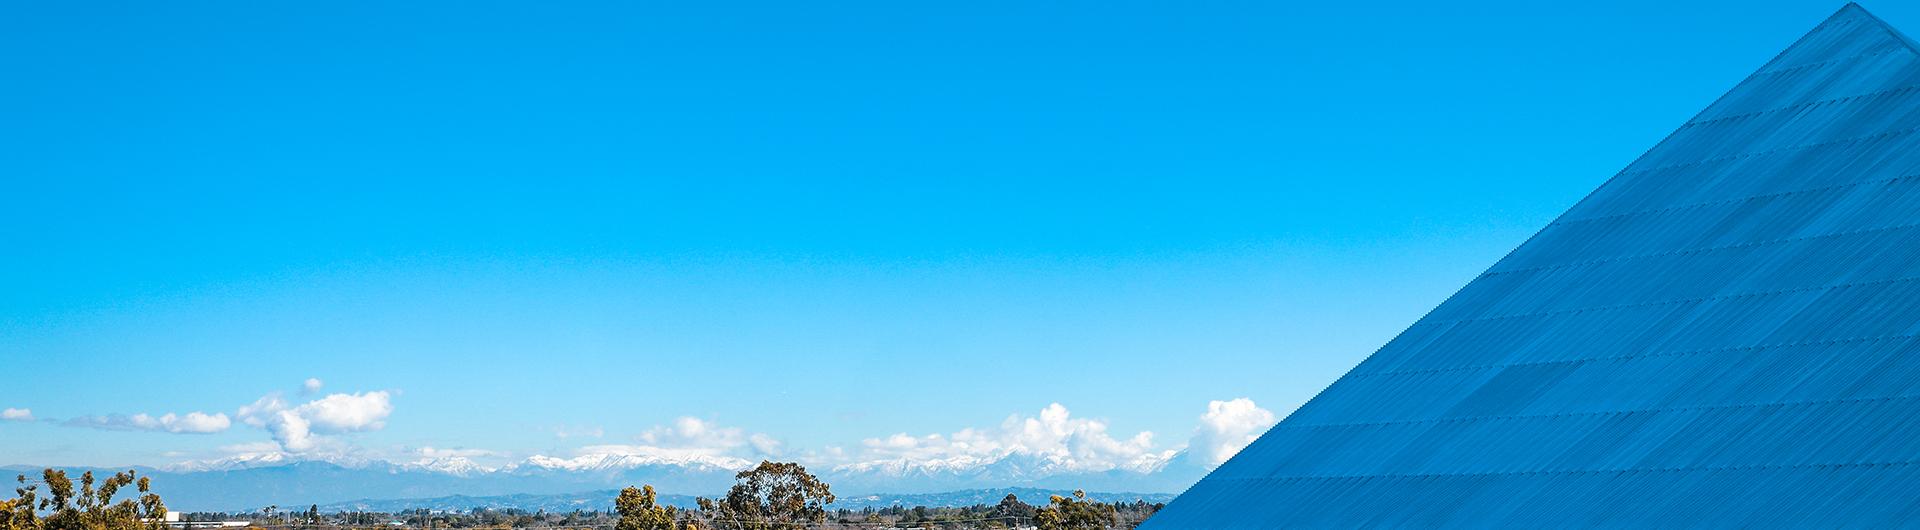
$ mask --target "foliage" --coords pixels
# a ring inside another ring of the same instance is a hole
[[[25,486],[26,478],[23,474],[16,477],[21,486],[16,489],[16,499],[0,500],[0,530],[33,530],[38,528],[39,522],[35,510],[37,499],[37,486]]]
[[[61,470],[45,469],[40,480],[46,487],[44,499],[38,485],[29,485],[26,476],[20,475],[15,478],[20,484],[13,499],[0,500],[0,530],[139,530],[163,528],[166,509],[160,497],[151,491],[149,478],[136,476],[134,471],[120,472],[97,483],[91,471],[82,474],[78,491],[74,487],[74,482]],[[113,500],[120,490],[134,485],[139,493],[136,498]]]
[[[1008,494],[988,512],[987,516],[995,522],[1006,524],[1010,526],[1017,522],[1030,520],[1036,515],[1036,509],[1032,506],[1019,500],[1015,494]]]
[[[646,485],[641,488],[628,487],[622,490],[615,501],[615,509],[620,517],[615,530],[674,530],[677,511],[674,507],[665,507],[658,505],[655,491],[651,485]]]
[[[717,501],[705,498],[698,499],[699,507],[710,516],[712,524],[722,529],[769,530],[794,527],[796,523],[821,523],[827,515],[826,506],[836,500],[827,484],[808,472],[798,463],[764,461],[755,468],[737,473],[735,484],[724,498]]]
[[[322,514],[317,530],[392,530],[394,521],[408,528],[442,530],[501,530],[512,528],[589,529],[614,530],[622,519],[616,509],[548,511],[507,508],[476,507],[464,510],[418,508],[394,512],[343,511]],[[964,506],[877,506],[829,509],[823,522],[800,525],[770,525],[776,530],[873,530],[886,527],[934,530],[1004,530],[1012,528],[1031,528],[1036,509],[1017,498],[1002,498],[999,502]],[[1088,502],[1115,513],[1119,521],[1109,528],[1128,530],[1150,517],[1165,505],[1139,500],[1105,503],[1089,498]],[[277,509],[273,518],[266,517],[261,510],[240,513],[198,512],[182,514],[182,521],[253,521],[257,527],[285,528],[283,516]],[[676,510],[676,530],[714,530],[740,527],[709,513],[683,506]],[[658,493],[655,504],[665,503],[668,496]],[[608,501],[617,500],[617,491],[606,495]]]
[[[1094,502],[1087,499],[1084,491],[1076,490],[1071,498],[1055,495],[1050,497],[1050,505],[1036,511],[1033,517],[1033,524],[1043,530],[1094,530],[1110,528],[1118,522],[1115,508],[1111,505]]]

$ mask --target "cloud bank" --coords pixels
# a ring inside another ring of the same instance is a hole
[[[0,421],[32,421],[34,417],[31,410],[26,408],[5,408],[0,410]]]
[[[1215,467],[1223,463],[1251,443],[1276,423],[1276,417],[1272,412],[1257,406],[1251,399],[1239,398],[1228,401],[1210,401],[1208,411],[1200,417],[1201,423],[1189,445],[1189,450],[1201,458],[1208,467]]]
[[[574,450],[571,457],[536,455],[527,460],[527,464],[539,467],[575,470],[638,465],[700,465],[731,469],[743,469],[752,465],[754,460],[778,457],[783,443],[773,437],[760,433],[749,433],[738,427],[723,427],[710,421],[692,417],[680,417],[668,425],[651,427],[634,437],[635,444],[599,444],[584,446]],[[601,434],[596,427],[594,436]]]
[[[809,465],[824,465],[837,472],[903,474],[911,472],[939,473],[978,470],[1007,460],[1026,470],[1046,474],[1124,472],[1155,473],[1188,452],[1192,463],[1209,468],[1219,465],[1250,443],[1276,422],[1276,415],[1246,398],[1209,402],[1191,438],[1183,443],[1158,446],[1154,432],[1115,434],[1103,419],[1076,417],[1063,404],[1053,403],[1031,415],[1013,414],[996,426],[920,435],[901,433],[865,439],[853,448],[831,446],[788,456]],[[536,455],[526,462],[537,467],[578,470],[637,465],[707,465],[737,469],[763,458],[778,458],[785,453],[782,442],[773,437],[692,417],[682,417],[667,425],[652,427],[635,436],[633,444],[596,444],[579,447],[566,457]]]
[[[553,428],[554,438],[563,439],[582,437],[593,438],[600,438],[604,436],[605,432],[604,428],[597,426],[587,426],[571,427],[563,425]]]
[[[691,417],[680,417],[669,426],[656,426],[640,434],[637,439],[651,446],[698,452],[705,454],[719,455],[744,452],[748,456],[777,456],[780,442],[767,435],[758,433],[749,434],[737,427],[721,427],[709,421]]]
[[[581,472],[610,472],[653,466],[739,470],[763,459],[792,460],[838,473],[867,474],[883,477],[974,477],[966,480],[1032,480],[1052,476],[1119,472],[1143,474],[1180,471],[1217,467],[1273,426],[1279,417],[1246,398],[1209,401],[1188,439],[1166,444],[1152,432],[1115,433],[1105,419],[1076,416],[1064,405],[1054,402],[1030,414],[1012,414],[996,425],[921,435],[902,433],[863,439],[856,445],[792,451],[773,436],[694,417],[681,417],[630,436],[630,443],[595,443],[517,459],[513,452],[469,447],[421,446],[367,450],[351,444],[343,434],[383,429],[393,410],[390,391],[332,394],[296,404],[274,392],[238,409],[233,419],[268,432],[272,440],[225,447],[226,458],[180,464],[187,467],[214,468],[231,465],[260,465],[303,460],[321,460],[349,466],[382,460],[408,467],[465,475],[512,469]],[[216,433],[231,424],[225,414],[190,413],[183,416],[113,416],[87,419],[91,427]],[[602,437],[604,429],[560,427],[555,433],[558,437]]]
[[[393,411],[389,391],[373,391],[353,394],[336,393],[292,407],[277,393],[269,394],[238,410],[237,415],[245,424],[266,429],[285,452],[304,453],[318,449],[339,447],[327,435],[378,430],[385,427],[385,421]]]
[[[1106,422],[1097,419],[1074,418],[1065,406],[1054,402],[1034,416],[1012,415],[996,427],[983,429],[967,428],[948,435],[936,434],[914,436],[903,433],[863,440],[853,462],[835,468],[848,471],[901,470],[909,468],[944,470],[972,468],[1013,456],[1040,459],[1053,472],[1100,472],[1118,469],[1139,472],[1151,472],[1160,468],[1178,453],[1177,449],[1155,449],[1153,433],[1144,431],[1125,438],[1117,438],[1110,434]]]
[[[190,412],[184,415],[169,413],[156,417],[143,413],[131,415],[110,415],[73,418],[62,423],[68,426],[94,428],[106,430],[147,431],[193,434],[207,434],[223,432],[231,426],[231,419],[224,413],[207,414],[202,412]]]

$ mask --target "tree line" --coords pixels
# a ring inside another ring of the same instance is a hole
[[[26,475],[16,475],[15,498],[0,501],[0,530],[147,530],[163,528],[167,510],[158,494],[152,492],[149,477],[138,477],[132,469],[98,481],[90,470],[81,476],[78,489],[63,470],[46,469],[39,480],[30,482]],[[136,487],[136,494],[116,502],[115,498],[127,486]]]
[[[1083,490],[1068,496],[1053,495],[1046,506],[1031,506],[1010,493],[998,505],[955,508],[897,507],[856,511],[826,509],[835,499],[829,485],[806,471],[800,464],[763,461],[759,466],[736,474],[736,482],[722,499],[697,498],[698,510],[684,510],[657,504],[657,494],[651,486],[627,487],[616,497],[615,510],[619,517],[615,530],[771,530],[805,528],[872,528],[881,525],[947,529],[1036,527],[1042,530],[1103,530],[1133,528],[1164,505],[1144,503],[1104,503],[1089,499]]]
[[[1052,495],[1044,505],[1030,505],[1010,493],[997,504],[956,507],[902,507],[834,509],[832,487],[796,463],[764,461],[755,467],[735,474],[735,484],[720,498],[696,498],[696,508],[684,509],[661,504],[653,486],[627,487],[618,493],[611,512],[586,511],[558,514],[510,509],[476,509],[464,514],[422,509],[397,513],[349,512],[322,515],[317,506],[282,511],[275,505],[247,514],[188,512],[178,519],[185,522],[244,520],[263,528],[366,529],[395,527],[446,529],[495,529],[528,528],[594,530],[795,530],[804,528],[861,529],[888,527],[951,530],[1035,527],[1041,530],[1105,530],[1134,528],[1164,505],[1142,501],[1105,503],[1088,498],[1082,490],[1068,496]],[[0,530],[159,530],[167,528],[167,509],[147,478],[128,470],[98,481],[92,472],[83,473],[77,486],[63,470],[46,469],[37,480],[18,475],[15,499],[0,500]],[[138,491],[124,499],[115,498],[131,485]]]

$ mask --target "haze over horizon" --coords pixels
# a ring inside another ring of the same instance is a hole
[[[308,462],[405,464],[454,474],[537,468],[573,470],[623,458],[724,468],[769,458],[897,478],[906,490],[937,483],[913,473],[1015,468],[989,477],[1193,473],[1223,461],[1476,275],[1836,7],[1833,2],[1381,5],[1110,5],[1096,12],[1016,3],[673,6],[594,3],[528,8],[503,4],[127,5],[102,12],[80,2],[10,6],[0,21],[1,66],[16,82],[0,83],[0,309],[0,357],[16,374],[0,387],[0,464],[198,469]],[[1870,5],[1890,21],[1920,21],[1920,7]]]

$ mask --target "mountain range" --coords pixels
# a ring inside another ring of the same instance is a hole
[[[721,495],[733,482],[735,473],[754,464],[734,457],[607,454],[562,458],[538,456],[505,466],[488,467],[459,456],[400,464],[381,461],[355,462],[293,461],[276,454],[223,460],[194,462],[158,468],[130,467],[151,478],[171,509],[183,511],[251,511],[270,505],[383,506],[412,501],[373,501],[368,499],[475,501],[481,506],[557,509],[592,500],[606,490],[647,483],[669,498]],[[1182,491],[1208,471],[1181,455],[1149,472],[1125,470],[1077,471],[1071,465],[1042,456],[1011,454],[1001,458],[962,463],[890,461],[813,470],[845,498],[896,498],[967,491],[1000,491],[1009,488],[1167,493]],[[45,466],[15,465],[0,467],[8,475],[37,473]],[[130,468],[64,467],[73,474],[89,470],[109,473]]]
[[[610,489],[570,494],[479,496],[458,495],[441,497],[410,499],[368,499],[318,505],[323,513],[348,512],[396,512],[421,509],[448,511],[462,511],[476,508],[538,510],[550,512],[568,512],[576,510],[610,510],[619,491]],[[902,506],[953,507],[996,504],[1007,495],[1013,495],[1030,504],[1043,504],[1052,495],[1070,496],[1071,491],[1034,488],[993,488],[917,494],[875,494],[839,496],[832,507],[854,509]],[[1095,492],[1088,494],[1090,498],[1106,502],[1139,500],[1151,503],[1169,502],[1176,495],[1169,493],[1115,493]],[[695,495],[665,494],[656,498],[661,504],[685,508],[695,507]]]

